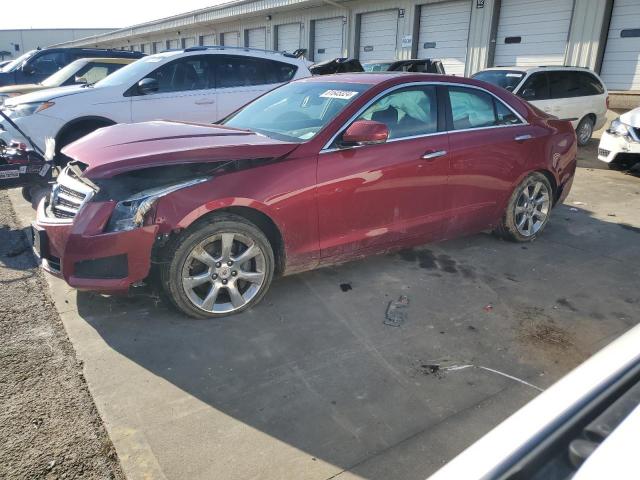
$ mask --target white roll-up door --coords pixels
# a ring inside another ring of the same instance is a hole
[[[194,46],[195,46],[196,42],[195,41],[195,37],[188,37],[182,39],[182,48],[188,48]]]
[[[573,0],[503,0],[501,4],[496,43],[494,66],[528,66],[563,65],[565,57],[568,36],[573,8]]]
[[[176,39],[172,39],[174,40],[168,40],[167,43],[167,48],[170,49],[177,49],[178,47],[178,40]]]
[[[210,34],[208,35],[203,35],[200,37],[200,41],[202,46],[211,46],[216,45],[216,41],[215,34]]]
[[[398,10],[390,10],[366,13],[361,14],[360,21],[359,58],[361,61],[374,60],[394,60],[396,56],[398,21]]]
[[[615,0],[607,40],[601,72],[601,77],[609,90],[640,90],[640,0]]]
[[[222,45],[227,46],[234,47],[238,47],[239,45],[239,32],[235,31],[231,31],[233,32],[227,32],[221,33],[221,37]]]
[[[441,59],[447,74],[463,76],[465,72],[469,27],[471,12],[471,2],[467,0],[458,0],[432,4],[422,5],[420,9],[420,24],[417,54],[418,58],[424,58]]]
[[[247,29],[247,46],[253,48],[262,49],[266,48],[266,27]]]
[[[277,33],[277,51],[285,51],[291,53],[300,48],[301,44],[301,24],[299,23],[278,25],[276,29]]]
[[[317,62],[331,59],[343,56],[343,17],[316,20],[314,27],[314,53],[313,60]]]

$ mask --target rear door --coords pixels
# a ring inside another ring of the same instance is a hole
[[[526,167],[527,160],[531,154],[531,128],[514,112],[498,99],[484,90],[462,86],[448,88],[449,109],[448,120],[451,164],[449,178],[448,207],[450,220],[445,228],[446,238],[480,231],[496,223],[502,213],[501,209],[511,194],[515,183]]]
[[[432,85],[418,85],[392,90],[369,106],[356,118],[384,123],[389,129],[389,140],[381,144],[358,146],[341,145],[340,135],[328,149],[318,156],[318,189],[320,245],[322,258],[328,263],[351,257],[361,251],[376,251],[397,245],[416,243],[417,239],[424,242],[439,238],[445,214],[447,193],[447,177],[449,168],[448,147],[448,136],[444,129],[444,118],[438,119],[436,87]]]
[[[155,78],[158,82],[159,88],[157,92],[145,95],[139,95],[133,86],[131,100],[132,122],[137,122],[162,119],[169,120],[190,121],[210,123],[215,121],[218,117],[216,102],[216,93],[214,87],[214,70],[212,59],[213,55],[193,55],[180,58],[163,65],[144,78]]]
[[[222,55],[216,55],[216,74],[218,118],[223,118],[262,94],[292,79],[297,71],[297,67],[291,64],[246,56]]]

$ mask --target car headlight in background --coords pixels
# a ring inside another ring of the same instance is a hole
[[[107,232],[127,231],[140,227],[144,224],[145,217],[151,210],[155,204],[160,198],[183,188],[189,187],[208,180],[211,177],[203,177],[167,186],[152,188],[138,193],[116,204],[106,229]]]
[[[10,118],[14,119],[28,116],[42,111],[52,107],[56,103],[49,101],[44,102],[38,102],[24,103],[15,105],[7,106],[5,104],[5,112]]]
[[[607,132],[614,135],[630,137],[630,132],[629,127],[620,120],[620,118],[617,118],[612,121],[610,126]]]

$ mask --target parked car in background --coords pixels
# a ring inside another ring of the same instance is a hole
[[[383,61],[375,61],[365,62],[363,65],[364,70],[368,72],[385,71],[401,71],[419,73],[426,73],[445,74],[444,66],[440,60],[430,59],[407,59],[405,60]]]
[[[471,77],[503,87],[531,103],[538,108],[561,119],[569,120],[575,128],[579,145],[584,146],[589,142],[594,131],[600,129],[605,125],[608,106],[608,92],[599,76],[590,70],[582,68],[557,66],[559,67],[497,67],[478,72]]]
[[[304,60],[288,54],[260,50],[225,47],[193,47],[183,50],[175,50],[149,56],[124,67],[90,87],[71,87],[55,88],[5,100],[4,110],[13,121],[44,150],[45,138],[55,138],[57,151],[56,159],[59,164],[66,161],[59,153],[62,147],[99,128],[118,123],[128,123],[159,119],[166,119],[210,123],[224,117],[265,92],[294,79],[311,76]],[[0,131],[0,139],[9,145],[11,133]]]
[[[604,479],[629,480],[637,478],[639,462],[637,452],[640,441],[640,326],[635,326],[542,393],[448,463],[427,480],[505,480],[509,479],[556,480],[587,480]]]
[[[76,60],[39,83],[31,84],[16,85],[0,87],[0,107],[7,98],[56,87],[84,84],[91,85],[95,83],[124,66],[137,60],[133,58],[114,58],[104,57],[100,58],[80,59]]]
[[[340,73],[363,72],[364,70],[358,59],[342,57],[332,59],[320,62],[314,64],[309,67],[310,72],[314,75],[324,75]]]
[[[623,114],[612,121],[610,126],[602,135],[598,149],[598,159],[608,164],[611,168],[632,167],[640,162],[640,107]]]
[[[12,62],[12,60],[2,60],[4,61],[0,61],[0,69],[1,69],[5,66]]]
[[[0,70],[0,86],[23,84],[32,84],[41,82],[70,63],[81,58],[104,57],[137,59],[143,57],[144,53],[132,51],[77,47],[79,48],[51,48],[39,50],[32,50],[12,61]]]
[[[502,88],[464,78],[408,73],[359,73],[309,77],[280,87],[255,100],[217,125],[167,122],[154,122],[106,127],[66,147],[63,152],[74,160],[59,175],[49,200],[39,203],[33,243],[45,269],[77,288],[121,293],[149,277],[152,264],[158,266],[161,285],[178,308],[193,317],[217,317],[251,308],[265,295],[274,275],[294,273],[373,254],[492,229],[513,241],[530,242],[542,233],[554,207],[569,194],[576,166],[576,138],[571,124],[540,113]]]

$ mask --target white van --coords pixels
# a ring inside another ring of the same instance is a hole
[[[606,121],[606,114],[608,107],[608,92],[599,76],[590,70],[582,68],[557,66],[558,67],[500,67],[487,69],[474,74],[472,78],[501,86],[529,102],[541,110],[562,119],[571,121],[576,131],[579,145],[584,146],[589,142],[594,131],[603,127]]]

